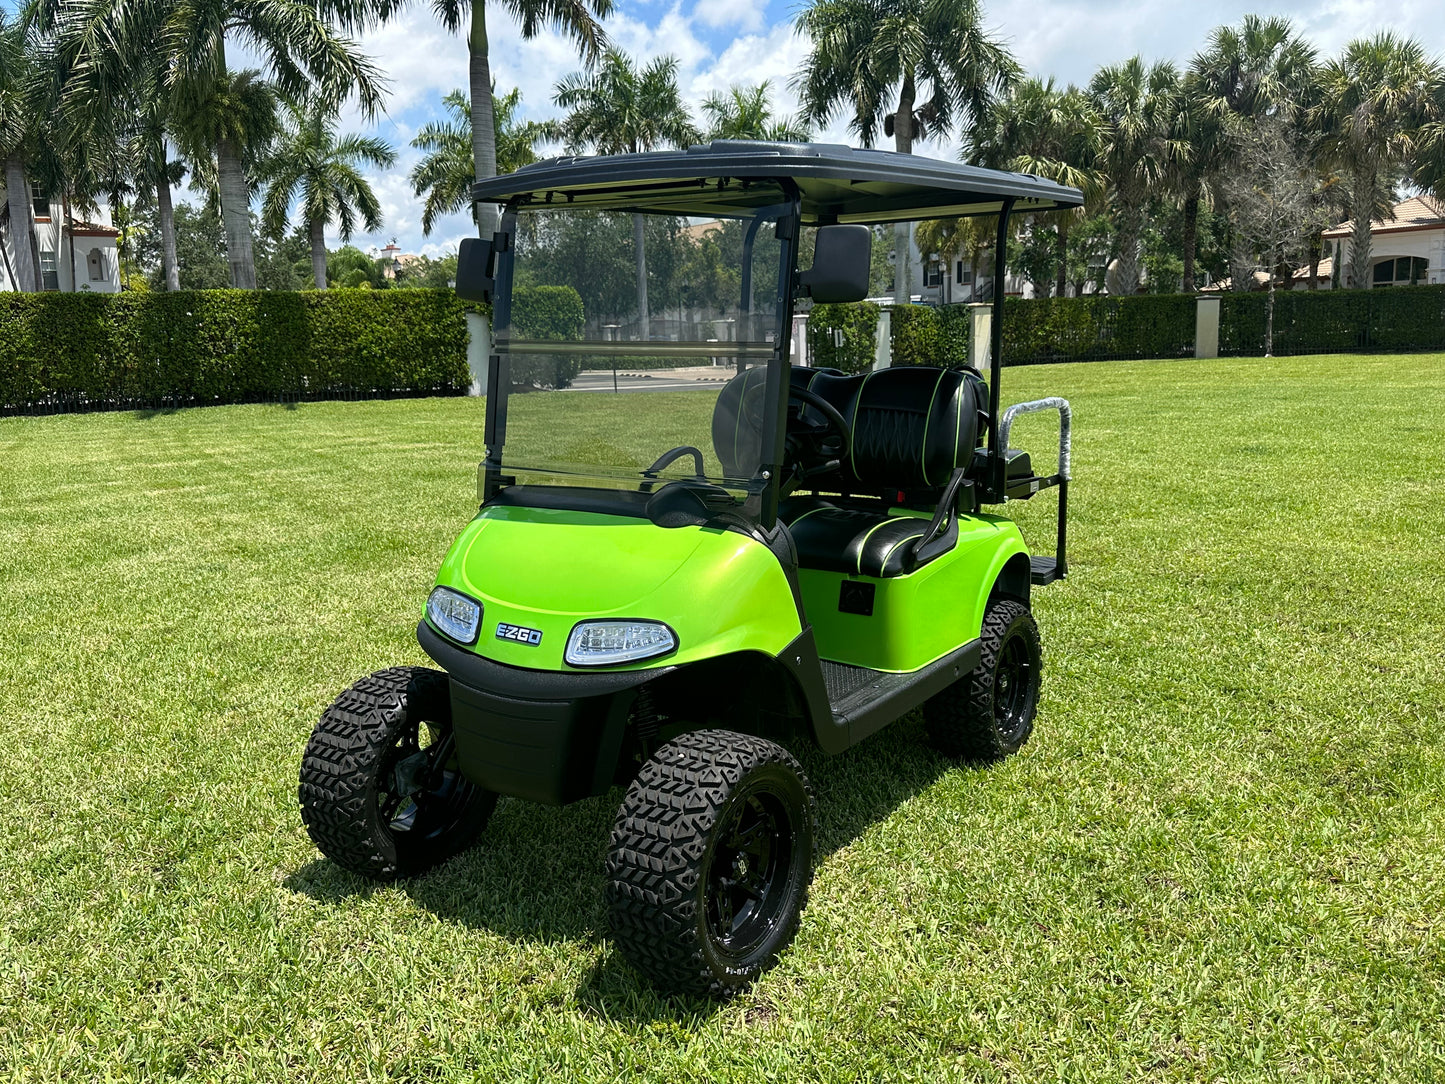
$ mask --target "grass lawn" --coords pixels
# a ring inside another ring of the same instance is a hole
[[[10,813],[0,848],[0,1079],[373,1080],[1445,1080],[1445,356],[1078,364],[1009,371],[1005,401],[1056,392],[1073,400],[1077,426],[1070,579],[1035,596],[1047,661],[1039,727],[1023,754],[991,770],[962,769],[929,751],[913,718],[842,757],[804,756],[823,806],[823,856],[796,946],[754,989],[725,1006],[661,1000],[610,951],[600,900],[606,834],[621,793],[558,810],[504,800],[477,847],[425,878],[376,888],[321,860],[300,827],[295,785],[300,751],[321,708],[357,675],[400,661],[426,662],[411,633],[438,562],[473,509],[482,405],[454,399],[0,420],[0,792]],[[663,448],[707,395],[609,396],[621,441]],[[1051,498],[1019,508],[1027,533],[1048,546]],[[1024,420],[1016,437],[1047,459],[1049,423]],[[536,395],[515,407],[549,418],[564,397]]]

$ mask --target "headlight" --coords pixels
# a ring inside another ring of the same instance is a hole
[[[575,666],[598,666],[632,662],[668,653],[677,647],[676,637],[668,626],[654,622],[611,620],[581,623],[574,627],[569,637],[565,653],[566,662]]]
[[[463,644],[470,644],[476,641],[479,631],[483,607],[477,602],[447,587],[437,586],[430,595],[426,606],[427,616],[440,631],[453,640]]]

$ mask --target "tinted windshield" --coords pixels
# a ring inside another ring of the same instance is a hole
[[[499,303],[493,338],[507,376],[502,472],[519,483],[619,488],[653,488],[653,478],[698,478],[741,491],[759,491],[763,458],[765,371],[780,336],[791,333],[791,314],[782,322],[778,285],[785,245],[777,236],[778,210],[765,210],[753,219],[705,219],[544,208],[516,214],[509,308]],[[507,260],[499,264],[498,294],[506,291]],[[758,370],[721,395],[731,379],[749,368]],[[658,463],[680,448],[672,462]]]

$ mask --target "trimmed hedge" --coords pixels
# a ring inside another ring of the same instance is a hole
[[[1193,355],[1197,304],[1194,295],[1155,295],[1129,297],[1089,296],[1077,298],[1004,299],[1004,365],[1087,360],[1182,357]]]
[[[1273,353],[1279,355],[1445,349],[1445,285],[1380,289],[1276,292]],[[1220,352],[1226,356],[1263,355],[1268,297],[1264,293],[1224,294],[1221,303]]]
[[[813,366],[819,368],[835,368],[848,373],[861,372],[871,367],[875,359],[875,344],[880,307],[867,301],[850,304],[820,304],[813,307],[808,320],[807,333]],[[836,330],[842,330],[842,346],[838,346],[833,335]]]
[[[922,305],[890,306],[892,364],[899,365],[955,367],[967,364],[971,319],[966,306],[955,305],[938,308]]]
[[[516,287],[512,294],[512,328],[518,337],[539,340],[574,341],[581,339],[585,321],[583,299],[574,287],[564,286]],[[559,355],[512,357],[511,377],[514,384],[529,384],[560,389],[569,386],[581,370],[582,360],[579,355]]]
[[[187,405],[398,394],[464,394],[470,385],[464,307],[449,290],[415,290],[379,292],[343,290],[299,293],[221,290],[112,295],[84,294],[0,294],[0,410],[110,409],[146,405]]]

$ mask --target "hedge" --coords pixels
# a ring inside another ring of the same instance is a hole
[[[861,302],[853,304],[821,304],[813,306],[808,321],[807,332],[813,367],[834,368],[850,373],[863,371],[871,366],[875,359],[875,340],[880,309],[876,304]],[[835,331],[842,331],[841,347],[835,339]]]
[[[1273,353],[1277,355],[1445,349],[1445,285],[1354,290],[1276,292]],[[1263,355],[1268,297],[1265,293],[1224,294],[1221,303],[1220,353],[1231,356]]]
[[[585,322],[584,304],[578,291],[570,286],[515,287],[512,294],[512,328],[518,337],[539,340],[576,341],[581,338]],[[570,385],[582,368],[581,356],[559,354],[544,356],[516,356],[511,360],[511,377],[514,384],[527,384],[561,389]]]
[[[1196,300],[1193,295],[1154,295],[1130,297],[1091,296],[1071,298],[1004,299],[1004,364],[1109,359],[1126,359],[1192,356],[1194,349]]]
[[[189,405],[400,394],[462,394],[470,387],[464,307],[448,290],[281,292],[217,290],[138,294],[0,294],[0,409],[8,411],[100,409],[153,405]]]

